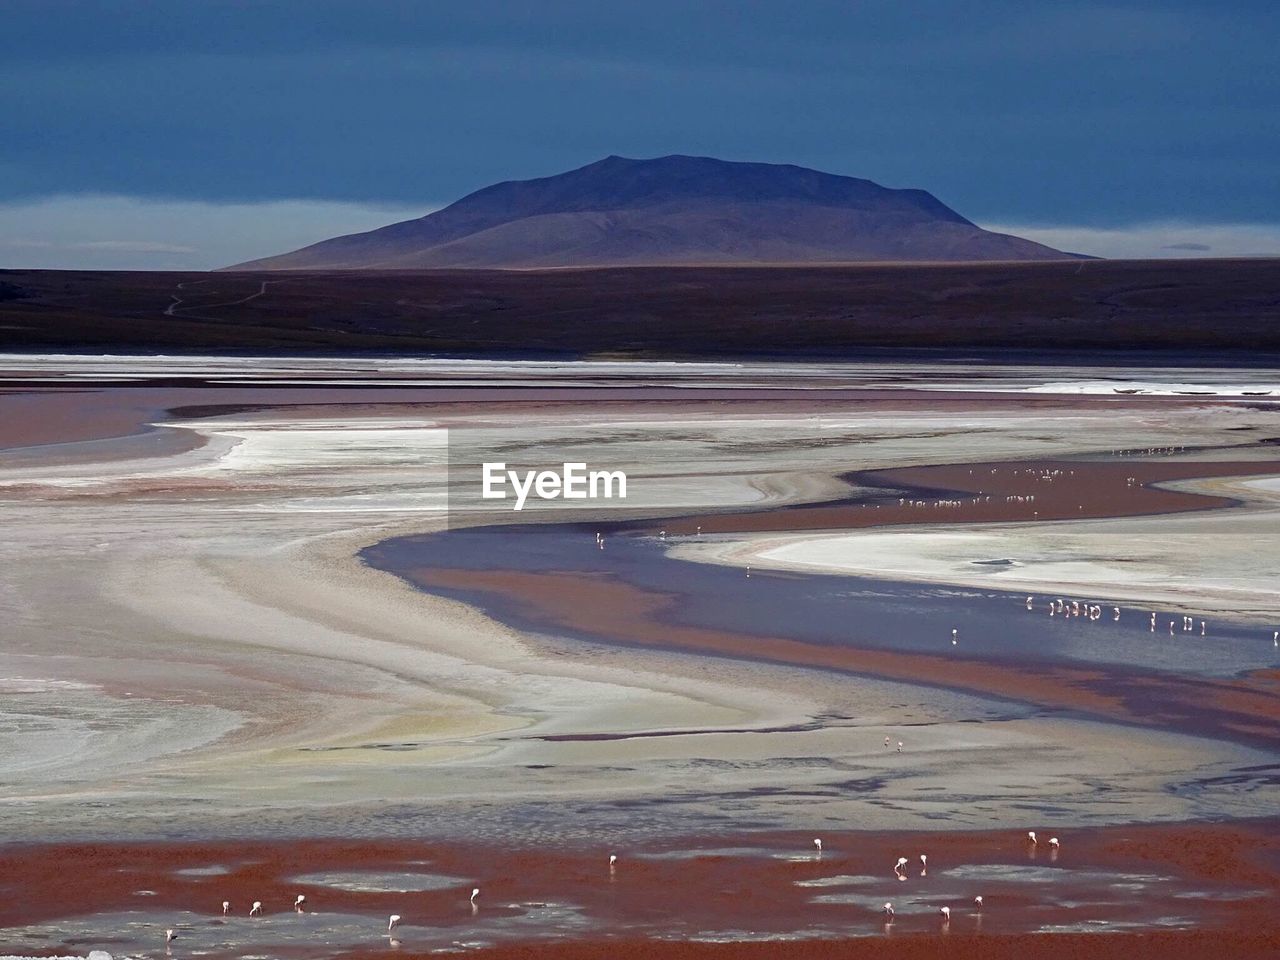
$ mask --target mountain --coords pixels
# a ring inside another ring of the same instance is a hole
[[[286,254],[243,263],[227,269],[264,270],[464,268],[524,268],[619,265],[809,263],[865,261],[990,261],[1068,259],[1073,256],[1018,237],[984,231],[923,190],[886,188],[867,180],[828,174],[796,166],[735,162],[686,155],[640,160],[612,156],[575,170],[545,178],[500,183],[481,189],[432,214],[363,233],[337,237]]]

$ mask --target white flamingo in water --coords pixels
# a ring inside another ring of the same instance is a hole
[[[974,897],[974,902],[976,911],[980,913],[983,907],[983,897],[980,895]]]
[[[950,920],[950,908],[947,906],[942,906],[939,911],[942,917],[942,921],[944,925],[949,924]]]
[[[177,935],[174,929],[170,928],[166,930],[165,940],[167,944],[177,939]]]
[[[823,849],[823,844],[821,838],[814,838],[813,842],[817,855],[821,856]]]
[[[262,911],[262,903],[259,901],[253,901],[249,915],[250,916],[260,915]]]
[[[390,933],[401,920],[401,916],[397,914],[393,914],[389,916],[387,930],[388,936]]]
[[[229,901],[224,900],[222,903],[222,914],[225,918],[229,913],[231,905]]]
[[[907,880],[904,869],[908,862],[907,857],[899,857],[895,865],[894,870],[896,876],[898,880],[903,881]]]
[[[886,902],[882,908],[887,917],[890,923],[894,919],[895,913],[893,905],[891,902]]]
[[[304,904],[306,900],[306,896],[302,894],[298,894],[293,904],[295,911],[302,912]]]
[[[476,901],[480,894],[480,888],[476,887],[471,891],[470,898],[471,905],[475,905]]]
[[[927,855],[921,854],[919,858],[921,863],[921,872],[919,875],[923,877],[927,875]]]
[[[1028,831],[1027,836],[1030,845],[1035,846],[1038,844],[1036,833],[1033,831]]]

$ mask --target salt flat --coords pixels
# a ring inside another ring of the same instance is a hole
[[[359,549],[389,536],[440,529],[445,522],[443,451],[446,430],[476,443],[541,445],[607,438],[612,461],[635,472],[640,498],[589,515],[776,506],[848,495],[840,474],[856,468],[1073,454],[1173,444],[1241,447],[1274,424],[1274,412],[1249,404],[1102,408],[1085,396],[1050,410],[991,409],[979,398],[943,409],[908,397],[874,410],[836,401],[798,411],[783,403],[650,409],[643,403],[433,407],[424,391],[412,414],[363,406],[378,399],[352,391],[345,403],[153,419],[188,441],[141,450],[127,441],[55,444],[0,461],[0,613],[6,625],[0,675],[24,691],[0,738],[7,834],[116,836],[263,830],[568,835],[703,828],[728,818],[785,827],[854,821],[867,826],[993,826],[1050,804],[1061,823],[1268,813],[1272,800],[1206,785],[1269,757],[1258,750],[1103,723],[1053,720],[1012,704],[926,687],[781,666],[575,644],[555,635],[524,635],[469,607],[429,596],[357,562]],[[1213,481],[1250,502],[1241,513],[950,530],[943,527],[781,537],[740,537],[672,548],[711,562],[850,570],[954,582],[1113,584],[1138,596],[1206,596],[1232,615],[1273,610],[1274,483]],[[1012,553],[1053,559],[974,576],[973,559]],[[85,366],[50,357],[43,374],[80,376]],[[653,733],[663,736],[546,741],[543,736]],[[121,377],[144,377],[165,364],[119,364]],[[1242,531],[1262,545],[1247,564],[1238,562]],[[1097,553],[1127,557],[1122,581]],[[486,366],[488,382],[529,371]],[[768,370],[768,383],[786,382],[787,370]],[[910,749],[884,752],[886,735]],[[672,372],[621,371],[661,379]]]

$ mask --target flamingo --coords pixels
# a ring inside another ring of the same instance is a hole
[[[177,935],[174,929],[168,928],[165,933],[165,940],[166,944],[171,942],[177,939]]]
[[[254,901],[248,916],[260,915],[262,911],[262,905],[261,901]]]
[[[950,908],[947,906],[942,906],[939,911],[945,924],[949,923],[950,919]]]
[[[480,894],[480,888],[476,887],[472,891],[470,897],[470,901],[474,906],[477,899]]]
[[[225,918],[228,915],[231,905],[229,901],[224,900],[222,903],[222,914]]]
[[[1029,595],[1026,599],[1025,604],[1027,610],[1032,610],[1034,597]]]
[[[886,736],[884,739],[884,744],[885,748],[890,747],[891,743],[890,737]]]
[[[895,865],[894,870],[895,874],[900,881],[906,881],[906,876],[903,869],[909,861],[904,857],[899,857]]]
[[[886,902],[883,906],[883,912],[887,915],[889,922],[892,922],[895,915],[894,907],[891,902]]]
[[[898,740],[897,745],[897,752],[901,753],[903,748],[903,742]]]
[[[294,909],[300,912],[306,900],[306,896],[302,894],[298,894],[294,902]]]
[[[615,868],[618,860],[617,854],[611,854],[609,858],[609,865],[611,869]]]
[[[979,895],[974,897],[974,901],[975,907],[978,912],[982,912],[983,902],[983,897]]]
[[[818,855],[821,855],[823,848],[823,844],[821,838],[816,838],[812,841]]]
[[[921,863],[921,871],[920,876],[927,876],[927,855],[921,854],[919,858]]]
[[[956,628],[952,628],[951,633],[951,641],[953,645],[957,645],[957,634],[958,632]]]
[[[1030,844],[1034,846],[1038,844],[1036,833],[1033,831],[1028,831],[1027,838]]]
[[[397,914],[393,914],[389,916],[387,930],[389,936],[394,927],[401,921],[401,916]]]
[[[1050,847],[1056,850],[1060,847],[1060,843],[1058,837],[1051,837],[1048,842]]]

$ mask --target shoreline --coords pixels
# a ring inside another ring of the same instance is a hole
[[[402,908],[406,951],[443,929],[444,943],[493,936],[501,949],[545,936],[588,944],[598,923],[674,936],[705,934],[746,941],[759,926],[880,942],[876,896],[903,900],[895,932],[937,945],[935,893],[957,905],[951,943],[968,936],[965,892],[973,881],[995,890],[984,934],[1020,937],[1045,925],[1159,926],[1169,919],[1226,930],[1256,909],[1232,898],[1255,890],[1178,865],[1168,885],[1131,879],[1133,851],[1093,847],[1094,838],[1148,836],[1134,821],[1158,821],[1162,863],[1189,844],[1276,856],[1255,834],[1276,823],[1237,818],[1275,810],[1261,752],[1121,723],[1078,720],[1076,710],[1012,708],[1004,667],[988,668],[980,697],[939,692],[958,669],[948,656],[900,663],[901,681],[857,679],[823,666],[735,659],[731,633],[722,656],[650,644],[624,648],[577,642],[570,631],[515,631],[467,604],[426,594],[353,558],[360,546],[440,524],[424,471],[423,420],[435,413],[465,426],[515,423],[571,432],[585,422],[627,434],[626,456],[686,479],[688,515],[746,514],[736,503],[780,504],[833,493],[830,468],[871,438],[868,464],[967,454],[954,430],[993,408],[980,397],[895,396],[848,403],[808,394],[782,400],[711,400],[671,420],[677,399],[612,405],[483,401],[462,389],[450,403],[347,403],[216,419],[224,408],[181,411],[209,418],[177,421],[200,446],[113,460],[119,441],[45,449],[52,466],[17,463],[5,474],[23,493],[0,506],[9,529],[7,603],[18,651],[6,651],[7,676],[52,678],[14,709],[83,713],[73,731],[138,731],[141,742],[85,739],[90,768],[70,750],[21,775],[5,806],[7,836],[80,836],[90,843],[0,847],[16,868],[0,880],[0,900],[23,920],[22,870],[47,870],[36,892],[83,873],[93,896],[67,895],[54,912],[105,904],[101,913],[54,914],[20,943],[84,945],[114,928],[123,937],[178,924],[178,951],[230,942],[224,955],[303,953],[324,942],[377,951],[386,913]],[[1119,436],[1167,436],[1198,403],[1047,399],[1021,417],[1022,396],[1007,396],[982,424],[997,452],[1076,451],[1124,410]],[[366,865],[409,874],[455,864],[456,887],[397,899],[307,880],[314,916],[289,913],[298,874],[281,874],[291,850],[338,874]],[[562,601],[584,619],[625,616],[637,599],[552,566],[547,576],[521,585],[530,602]],[[1148,684],[1113,690],[1057,669],[1037,677],[1012,675],[1052,697],[1169,711],[1183,707]],[[919,843],[946,883],[918,904],[915,881],[881,891],[891,859]],[[1258,436],[1267,419],[1255,411],[1212,407],[1190,432],[1201,439]],[[241,880],[229,899],[269,901],[268,921],[259,928],[212,919],[228,876]],[[1081,912],[1100,876],[1142,885],[1142,910],[1117,901]],[[1029,862],[1016,839],[1027,828],[1063,834],[1067,860]],[[1226,703],[1202,696],[1188,730],[1212,712],[1231,722],[1261,704],[1262,689]],[[795,456],[813,437],[805,418],[835,406],[825,439],[798,471]],[[717,448],[724,423],[737,450],[706,472],[690,454]],[[600,861],[616,845],[630,873],[606,887]],[[233,860],[233,873],[171,876],[174,870],[216,866],[195,849]],[[806,852],[814,834],[829,842],[820,877],[787,872],[815,868]],[[487,891],[474,928],[464,893],[474,882]],[[683,627],[664,614],[652,619],[669,640]],[[1025,868],[1081,870],[1034,881]],[[1263,735],[1272,729],[1270,707],[1252,710]],[[884,737],[907,740],[903,754],[880,747]],[[633,878],[640,883],[630,904],[616,897]],[[213,743],[211,717],[234,728]],[[1196,690],[1223,693],[1225,681],[1209,678]],[[674,837],[706,849],[693,860]],[[170,845],[164,836],[215,838]]]

